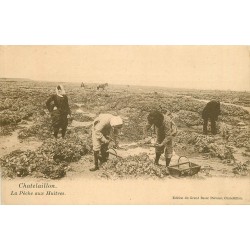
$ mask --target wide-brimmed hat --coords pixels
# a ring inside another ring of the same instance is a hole
[[[122,125],[123,123],[123,121],[121,117],[119,116],[113,116],[110,121],[110,124],[112,127]]]

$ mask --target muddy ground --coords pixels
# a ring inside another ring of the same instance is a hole
[[[249,128],[250,123],[249,104],[250,93],[225,91],[212,91],[171,89],[112,85],[105,90],[96,91],[95,85],[89,84],[86,89],[80,88],[80,84],[64,84],[68,96],[73,118],[69,123],[66,139],[53,139],[50,117],[45,106],[46,99],[52,94],[57,83],[19,82],[1,82],[0,118],[1,122],[0,140],[1,174],[4,179],[24,178],[29,179],[49,179],[101,178],[110,179],[132,179],[136,178],[149,179],[162,179],[177,178],[170,175],[164,165],[163,155],[160,162],[163,166],[157,167],[153,165],[154,148],[140,143],[142,138],[142,131],[148,112],[155,107],[163,112],[170,111],[178,128],[178,134],[175,139],[175,151],[170,165],[177,164],[179,157],[184,156],[179,162],[189,161],[201,167],[201,171],[193,176],[186,176],[185,178],[203,179],[220,177],[231,178],[249,178],[250,156]],[[120,149],[116,150],[117,157],[111,155],[110,160],[101,167],[100,171],[90,172],[89,168],[93,167],[93,161],[91,145],[91,125],[94,118],[99,114],[104,112],[121,115],[124,120],[123,134],[120,138]],[[217,124],[219,133],[215,136],[202,134],[202,125],[201,112],[208,98],[211,99],[219,97],[222,102],[221,107],[222,113]],[[188,168],[189,164],[183,164],[182,168]],[[152,130],[152,141],[156,135]]]

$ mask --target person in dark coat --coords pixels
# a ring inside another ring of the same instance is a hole
[[[51,114],[52,124],[54,131],[54,137],[57,138],[58,136],[59,130],[61,127],[62,134],[62,138],[65,138],[65,136],[68,124],[68,119],[71,115],[71,111],[69,107],[68,100],[68,98],[62,85],[58,85],[56,88],[56,94],[50,96],[46,103],[46,106],[50,113]]]
[[[205,134],[209,133],[207,131],[208,120],[210,120],[211,124],[211,132],[212,134],[216,134],[217,133],[216,128],[216,121],[218,120],[218,116],[219,116],[221,112],[220,111],[220,102],[215,100],[211,100],[213,101],[208,102],[202,112],[203,124],[203,133]]]

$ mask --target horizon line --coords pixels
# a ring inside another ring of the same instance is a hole
[[[107,83],[111,85],[126,85],[131,86],[129,85],[140,87],[157,87],[173,89],[183,89],[194,90],[219,91],[227,91],[246,92],[250,92],[250,88],[249,90],[245,89],[235,89],[227,88],[229,89],[213,88],[210,89],[208,88],[184,87],[177,87],[165,86],[157,84],[151,85],[153,84],[146,84],[144,83],[140,84],[132,82],[133,83],[111,83],[107,81],[71,81],[51,80],[41,80],[37,79],[37,80],[29,78],[23,77],[0,77],[0,81],[6,79],[6,80],[9,79],[9,81],[21,80],[39,82],[54,83],[58,82],[59,83],[70,83],[74,84],[79,83],[94,84]],[[180,84],[182,82],[180,81],[175,81]],[[160,82],[165,82],[163,81],[157,81]]]

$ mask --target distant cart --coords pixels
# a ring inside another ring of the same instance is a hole
[[[189,159],[185,156],[180,156],[178,160],[178,164],[173,165],[169,166],[168,167],[169,173],[171,176],[178,177],[192,176],[196,174],[200,171],[201,167],[201,166],[198,165],[189,161]],[[180,163],[181,158],[186,158],[186,161]]]

